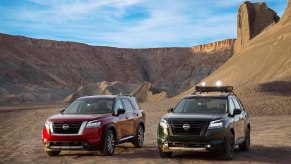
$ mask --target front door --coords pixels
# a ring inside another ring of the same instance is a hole
[[[128,136],[134,136],[135,134],[136,126],[135,128],[136,122],[136,114],[134,112],[133,107],[129,100],[125,98],[123,100],[122,98],[123,105],[124,103],[124,107],[126,111],[125,115],[126,113],[127,125],[127,131],[126,131]]]
[[[238,140],[236,141],[243,140],[244,134],[244,125],[243,110],[241,114],[235,115],[236,125],[236,132],[237,138]],[[236,109],[242,110],[237,100],[238,99],[232,98],[232,100],[234,104]]]
[[[117,128],[116,130],[118,131],[117,134],[117,140],[119,140],[127,135],[127,123],[128,125],[127,121],[128,121],[126,118],[126,113],[122,114],[121,114],[115,117],[116,121],[115,123]],[[114,109],[114,113],[117,114],[118,109],[124,109],[124,106],[121,100],[122,99],[120,99],[116,100],[116,101]]]

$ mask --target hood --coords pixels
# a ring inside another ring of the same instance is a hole
[[[195,121],[211,121],[215,120],[222,119],[224,115],[216,114],[196,114],[186,113],[188,114],[182,113],[170,113],[166,114],[163,118],[163,119],[170,120],[186,120],[190,121],[188,120]]]
[[[62,122],[79,121],[89,121],[93,120],[102,119],[102,118],[113,114],[92,114],[94,115],[90,114],[91,115],[87,114],[56,114],[58,115],[54,115],[48,118],[48,121],[57,122]]]

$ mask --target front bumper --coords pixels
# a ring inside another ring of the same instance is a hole
[[[208,130],[204,133],[202,133],[198,136],[190,135],[175,135],[168,129],[164,129],[163,127],[159,126],[158,131],[158,136],[157,141],[159,149],[163,151],[164,152],[177,152],[182,151],[203,152],[210,152],[221,151],[224,149],[224,145],[226,130],[224,129]]]
[[[45,149],[48,150],[78,150],[82,149],[89,150],[95,150],[102,146],[103,145],[102,134],[103,136],[102,131],[101,127],[99,128],[85,128],[81,134],[74,134],[76,135],[68,134],[61,134],[63,135],[57,134],[57,135],[49,133],[46,128],[43,128],[43,134],[42,141]]]

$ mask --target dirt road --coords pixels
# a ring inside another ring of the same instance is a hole
[[[48,157],[43,150],[41,140],[41,131],[44,123],[47,117],[58,112],[59,108],[53,107],[29,108],[31,107],[0,107],[0,139],[1,143],[0,150],[0,163],[195,163],[225,163],[225,161],[221,161],[218,157],[207,154],[187,153],[175,153],[173,158],[165,159],[160,158],[156,149],[156,130],[159,119],[172,104],[161,105],[158,103],[145,103],[140,106],[146,111],[147,121],[146,125],[145,144],[144,148],[136,149],[130,144],[125,144],[117,146],[114,156],[110,157],[100,156],[99,152],[75,151],[71,152],[67,151],[63,151],[59,157]],[[251,162],[260,163],[291,163],[291,116],[269,116],[267,117],[251,117],[252,129],[251,141],[252,143],[250,152],[240,152],[237,148],[235,155],[235,159],[229,163],[247,163]]]

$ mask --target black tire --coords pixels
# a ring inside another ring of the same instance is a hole
[[[172,157],[173,152],[163,152],[159,147],[159,153],[160,157],[164,158],[168,158]]]
[[[105,156],[112,156],[114,152],[115,148],[115,133],[111,130],[107,130],[104,138],[104,144],[101,151],[101,154]]]
[[[221,159],[226,160],[232,160],[234,157],[234,145],[235,147],[234,134],[230,131],[229,131],[225,139],[224,151],[221,155]]]
[[[55,151],[51,151],[45,150],[47,155],[50,156],[58,156],[60,154],[61,150],[56,150],[58,151],[53,150]]]
[[[250,149],[250,129],[248,128],[245,135],[245,141],[241,144],[239,146],[240,150],[243,151],[249,151]]]
[[[135,138],[132,143],[134,146],[134,147],[139,148],[141,148],[143,146],[144,142],[144,129],[142,125],[139,125],[137,130],[136,133]]]

